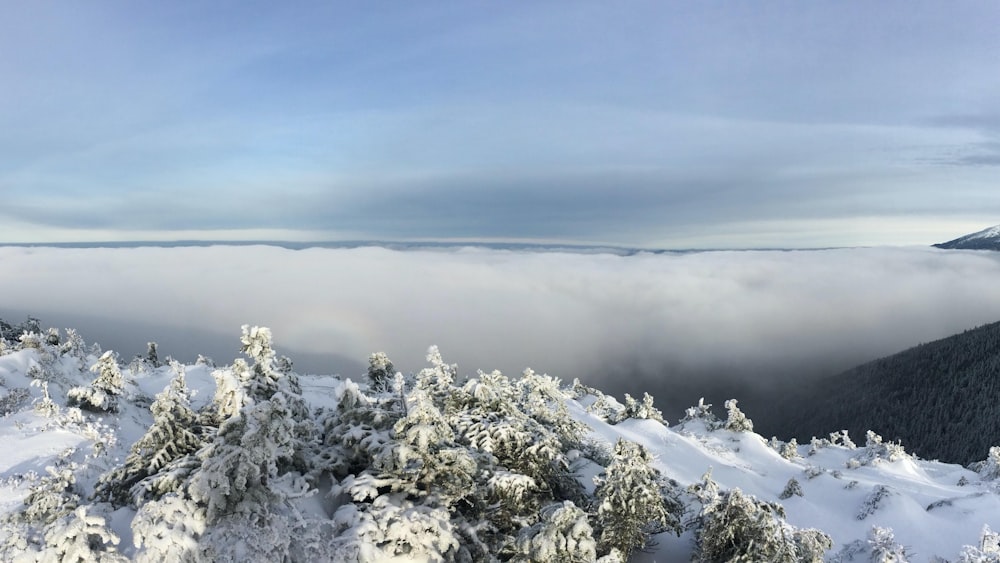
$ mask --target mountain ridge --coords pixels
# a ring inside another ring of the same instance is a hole
[[[965,235],[949,241],[932,245],[934,247],[944,249],[990,250],[1000,250],[1000,225],[996,225],[970,234]]]

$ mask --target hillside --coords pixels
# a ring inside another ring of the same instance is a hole
[[[1000,444],[1000,404],[995,400],[1000,394],[1000,323],[993,323],[946,338],[918,346],[823,380],[803,391],[786,419],[786,427],[795,429],[800,438],[826,434],[830,428],[846,428],[854,437],[872,429],[889,438],[902,441],[907,449],[925,458],[964,463],[983,458],[992,446]]]
[[[934,247],[945,249],[988,250],[1000,250],[1000,225],[998,225],[942,243],[935,244]]]
[[[10,341],[19,328],[4,324],[0,344],[0,433],[7,452],[0,462],[0,559],[12,561],[585,561],[839,561],[997,561],[1000,537],[986,525],[1000,521],[1000,448],[975,469],[918,459],[871,433],[861,445],[839,432],[803,445],[758,436],[734,400],[726,404],[727,419],[719,421],[705,404],[694,405],[675,426],[664,421],[652,398],[617,400],[578,382],[567,385],[527,369],[518,379],[483,371],[465,378],[432,347],[427,354],[428,367],[413,375],[398,374],[385,354],[373,354],[360,381],[329,375],[300,375],[272,348],[269,329],[245,326],[240,340],[245,357],[219,367],[204,359],[188,366],[160,358],[156,347],[128,362],[69,331],[27,332]]]

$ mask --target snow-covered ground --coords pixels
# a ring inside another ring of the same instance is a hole
[[[911,561],[997,561],[1000,554],[973,560],[969,545],[979,548],[985,525],[1000,530],[1000,481],[996,480],[997,466],[988,464],[977,472],[959,466],[912,458],[893,444],[882,444],[874,437],[851,437],[859,443],[855,447],[841,436],[796,446],[748,432],[726,431],[721,424],[698,416],[667,426],[651,418],[629,418],[611,425],[605,413],[622,409],[618,401],[604,396],[602,408],[593,408],[600,393],[565,392],[569,415],[588,426],[592,438],[611,447],[620,437],[643,445],[654,458],[653,465],[684,489],[701,482],[707,471],[723,491],[736,488],[763,501],[781,503],[792,527],[820,529],[831,537],[834,546],[825,554],[828,561],[874,561],[872,535],[892,533]],[[65,407],[68,388],[85,384],[92,375],[87,369],[99,361],[95,351],[56,356],[41,349],[7,350],[0,358],[0,448],[0,511],[8,515],[21,511],[31,486],[53,471],[71,470],[80,491],[90,492],[101,475],[120,463],[153,421],[148,407],[154,396],[168,386],[176,371],[166,366],[154,368],[140,362],[121,366],[126,388],[117,414],[96,415]],[[695,549],[695,533],[689,529],[680,535],[661,533],[648,551],[635,554],[634,561],[690,561]],[[336,375],[300,375],[302,395],[313,407],[334,408],[344,392],[344,381]],[[186,383],[192,391],[191,406],[196,409],[211,402],[216,383],[209,365],[185,365]],[[132,521],[136,511],[122,507],[105,515],[107,527],[120,538],[117,550],[126,557],[134,556]],[[577,463],[578,478],[593,492],[592,479],[603,469],[594,463]],[[684,494],[688,521],[700,510],[695,496]],[[782,495],[792,479],[800,485],[800,494]],[[9,529],[4,530],[0,545],[13,540]],[[56,406],[46,411],[46,393]],[[40,385],[42,373],[48,384]]]

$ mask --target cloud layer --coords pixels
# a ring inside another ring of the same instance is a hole
[[[162,352],[190,362],[201,352],[227,364],[238,355],[239,325],[246,323],[271,326],[280,351],[293,357],[299,372],[361,375],[369,352],[385,350],[403,371],[420,370],[427,346],[439,344],[447,360],[459,363],[462,374],[497,368],[514,375],[528,366],[569,381],[575,377],[614,393],[649,391],[668,404],[680,388],[689,394],[727,384],[764,387],[776,381],[808,384],[809,379],[1000,318],[1000,295],[994,288],[1000,273],[1000,254],[915,248],[885,248],[773,252],[719,252],[628,256],[515,252],[480,249],[395,251],[381,248],[288,250],[274,247],[216,247],[202,248],[75,249],[0,247],[0,317],[16,321],[28,313],[41,317],[44,325],[79,328],[85,338],[129,356],[143,352],[147,340],[159,341]]]

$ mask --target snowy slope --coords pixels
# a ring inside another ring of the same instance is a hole
[[[697,417],[668,427],[651,418],[629,418],[611,425],[606,412],[622,410],[619,402],[603,396],[604,410],[592,408],[600,393],[565,390],[565,403],[571,416],[587,425],[591,438],[610,447],[620,438],[639,443],[654,456],[654,466],[684,489],[700,482],[707,471],[723,490],[736,488],[759,499],[782,504],[792,527],[820,529],[833,538],[826,561],[871,561],[870,538],[874,528],[889,528],[913,561],[958,560],[965,546],[978,546],[985,525],[1000,530],[1000,484],[987,469],[978,473],[958,466],[911,458],[892,444],[881,444],[873,439],[856,447],[822,441],[795,446],[752,433],[725,430],[710,418]],[[99,476],[121,461],[150,424],[149,401],[169,384],[174,372],[168,367],[150,367],[140,362],[121,366],[126,384],[119,412],[100,416],[65,407],[67,390],[92,378],[89,366],[97,362],[96,351],[56,357],[42,349],[7,350],[0,358],[0,407],[0,443],[5,451],[0,460],[0,511],[9,515],[21,510],[30,488],[51,468],[72,470],[81,489],[91,491]],[[634,561],[688,561],[694,552],[694,533],[690,529],[679,535],[661,533],[652,549],[634,556]],[[301,376],[302,395],[315,407],[334,408],[345,392],[345,381],[337,376]],[[189,365],[185,367],[187,384],[193,392],[192,408],[208,404],[216,387],[209,365]],[[108,527],[119,537],[118,552],[127,559],[136,555],[130,526],[136,512],[126,507],[104,515]],[[580,479],[593,492],[592,480],[602,468],[583,458],[574,465]],[[800,483],[802,495],[779,499],[791,478]],[[699,511],[698,500],[686,493],[687,519]],[[46,391],[59,412],[41,413]],[[0,546],[11,539],[9,528],[0,533]],[[49,386],[31,385],[43,373]],[[322,513],[321,501],[316,497],[315,513]]]

